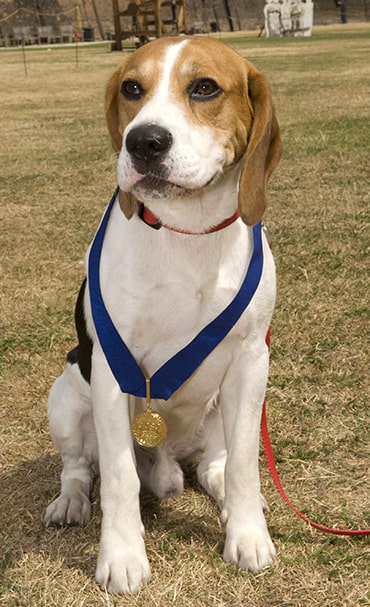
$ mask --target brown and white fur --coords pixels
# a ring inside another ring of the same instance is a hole
[[[105,304],[118,331],[146,375],[150,376],[166,361],[181,349],[233,299],[241,284],[252,254],[251,226],[260,220],[266,205],[266,184],[281,155],[281,142],[268,82],[251,64],[222,43],[210,38],[163,38],[145,45],[123,61],[108,82],[106,93],[107,124],[118,156],[119,197],[112,211],[101,258],[101,285]],[[91,315],[88,284],[81,290],[76,313],[80,344],[69,356],[67,367],[51,388],[48,407],[52,438],[62,455],[61,495],[46,508],[46,525],[84,524],[90,519],[90,493],[94,469],[99,468],[101,484],[102,530],[96,577],[100,585],[116,593],[137,592],[150,576],[139,506],[140,485],[162,498],[182,492],[184,475],[178,462],[196,452],[200,458],[197,470],[199,482],[218,503],[226,532],[224,560],[255,572],[271,563],[276,555],[264,517],[258,467],[259,427],[267,380],[269,355],[265,340],[275,301],[275,267],[268,243],[263,236],[264,264],[261,281],[250,305],[227,336],[168,401],[156,400],[151,405],[167,420],[168,438],[157,449],[147,450],[135,447],[129,426],[134,414],[145,408],[145,400],[122,393],[111,372],[97,338]],[[140,200],[167,226],[190,233],[152,229],[138,217],[136,200]],[[238,207],[241,217],[226,228],[212,233],[203,233],[232,215]]]

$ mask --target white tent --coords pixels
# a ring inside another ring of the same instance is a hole
[[[301,36],[311,36],[312,32],[313,18],[313,0],[267,0],[264,7],[265,25],[266,37],[290,35]]]

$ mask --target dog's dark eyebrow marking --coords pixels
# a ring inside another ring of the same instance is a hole
[[[82,284],[77,298],[75,310],[75,322],[78,338],[78,345],[67,354],[67,363],[72,364],[78,364],[81,373],[86,382],[90,384],[91,374],[91,362],[93,343],[87,332],[86,321],[84,310],[84,296],[86,287],[87,279],[85,278]]]

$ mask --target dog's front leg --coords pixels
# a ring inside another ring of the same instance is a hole
[[[129,404],[127,395],[122,394],[108,367],[103,354],[99,349],[94,347],[91,385],[95,426],[98,440],[101,492],[102,523],[100,547],[95,580],[102,586],[115,593],[135,593],[150,576],[150,568],[146,554],[143,536],[144,532],[140,514],[139,497],[140,482],[136,470],[135,459],[130,428]]]
[[[226,536],[224,552],[224,560],[235,564],[242,569],[257,571],[272,563],[275,557],[275,549],[269,535],[263,511],[264,500],[261,495],[258,462],[261,409],[265,393],[268,369],[268,350],[262,342],[259,347],[249,347],[238,359],[232,369],[232,376],[226,376],[221,392],[221,401],[227,450],[227,459],[225,471],[225,500],[221,517],[226,526]]]

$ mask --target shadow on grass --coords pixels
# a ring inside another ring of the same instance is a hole
[[[94,484],[92,495],[92,516],[90,522],[83,527],[46,528],[43,522],[45,507],[59,494],[61,465],[59,455],[56,454],[25,462],[0,475],[0,533],[1,539],[0,576],[4,576],[4,583],[11,570],[20,566],[33,555],[31,560],[41,561],[46,567],[53,568],[53,563],[58,569],[62,565],[81,572],[90,578],[94,577],[100,533],[101,516],[99,494],[99,479]],[[221,558],[223,535],[219,522],[217,507],[202,492],[196,481],[195,469],[187,468],[185,472],[185,489],[183,495],[162,502],[153,496],[141,496],[141,506],[142,518],[146,531],[146,540],[149,552],[163,552],[164,558],[175,559],[181,550],[189,548],[202,550],[210,554],[214,553],[214,558]]]

